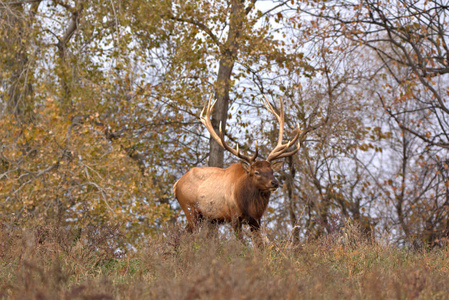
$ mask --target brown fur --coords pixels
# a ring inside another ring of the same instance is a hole
[[[282,165],[278,163],[272,164],[266,161],[257,161],[250,166],[244,163],[236,163],[225,169],[210,167],[199,167],[191,169],[174,184],[173,192],[186,215],[189,231],[195,230],[201,217],[213,222],[229,222],[233,224],[238,237],[241,238],[241,228],[243,222],[250,225],[251,229],[256,235],[256,242],[260,244],[260,238],[258,234],[261,219],[267,207],[271,193],[279,185],[272,172]]]

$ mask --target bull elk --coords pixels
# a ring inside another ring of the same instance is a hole
[[[283,144],[284,111],[282,99],[280,103],[280,115],[277,114],[265,96],[265,106],[276,118],[279,123],[279,136],[277,144],[265,160],[256,161],[258,150],[256,141],[254,155],[248,156],[241,153],[238,146],[234,149],[225,142],[221,124],[219,130],[219,136],[214,130],[210,120],[210,116],[216,102],[211,105],[212,95],[201,112],[200,119],[214,140],[226,150],[243,161],[236,163],[225,169],[214,167],[195,167],[190,170],[177,181],[173,188],[173,192],[185,214],[188,222],[187,229],[192,232],[198,225],[199,220],[203,218],[214,223],[226,222],[231,223],[237,237],[242,240],[242,224],[248,224],[253,234],[253,241],[260,246],[261,240],[259,230],[262,217],[267,207],[271,193],[279,187],[279,183],[273,175],[274,171],[278,171],[282,166],[283,162],[273,162],[276,160],[293,155],[298,152],[300,145],[299,141],[294,150],[286,152],[290,146],[295,144],[300,134],[299,126],[296,134],[292,140]]]

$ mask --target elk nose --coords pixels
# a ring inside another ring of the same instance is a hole
[[[278,181],[274,180],[271,182],[271,184],[274,188],[278,188],[279,186],[279,185]]]

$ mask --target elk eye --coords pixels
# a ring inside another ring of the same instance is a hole
[[[254,174],[256,175],[260,175],[260,172],[259,171],[255,171]]]

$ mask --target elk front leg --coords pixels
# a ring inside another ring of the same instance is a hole
[[[251,219],[249,223],[250,228],[252,235],[252,240],[255,245],[259,248],[263,247],[263,243],[260,231],[260,220]]]
[[[217,238],[219,235],[219,230],[218,221],[214,219],[211,220],[207,220],[206,224],[204,224],[208,226],[204,226],[207,231],[207,237],[210,238]]]
[[[243,242],[244,238],[243,240],[242,223],[242,222],[241,218],[237,218],[232,221],[232,225],[236,236],[239,240]]]

